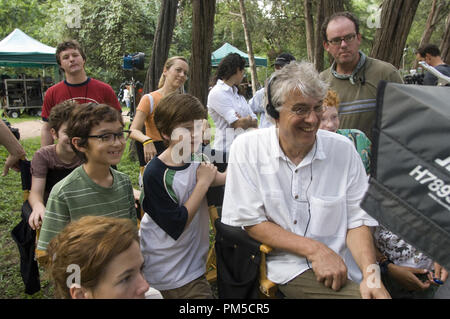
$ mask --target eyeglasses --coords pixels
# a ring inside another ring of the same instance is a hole
[[[129,130],[124,130],[117,133],[106,133],[99,135],[90,135],[86,137],[91,138],[97,138],[101,139],[102,142],[109,143],[113,144],[116,140],[117,139],[122,142],[125,141],[125,140],[130,132]]]
[[[349,43],[353,42],[356,37],[356,34],[354,33],[350,34],[349,34],[343,37],[337,37],[327,41],[330,44],[336,46],[341,45],[342,41],[346,41],[344,42]]]
[[[323,105],[319,105],[312,108],[306,107],[302,107],[291,109],[289,109],[289,112],[294,114],[300,117],[307,117],[312,112],[314,112],[316,115],[321,116],[324,110],[324,109]]]

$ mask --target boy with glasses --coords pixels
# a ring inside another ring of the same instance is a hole
[[[66,132],[71,142],[71,146],[77,155],[84,160],[84,164],[78,167],[69,175],[54,186],[49,196],[47,204],[38,245],[38,250],[45,250],[50,240],[72,221],[88,215],[122,218],[129,218],[136,222],[135,200],[130,179],[126,174],[117,171],[110,166],[118,164],[125,148],[126,142],[123,120],[119,111],[105,104],[98,104],[90,103],[79,105],[75,108],[68,123]]]
[[[330,88],[338,93],[341,104],[339,111],[340,123],[340,128],[353,129],[358,129],[364,132],[370,140],[375,118],[376,94],[379,81],[384,80],[390,82],[404,83],[397,69],[392,65],[383,61],[368,57],[359,49],[362,37],[359,31],[359,21],[351,12],[338,12],[327,18],[323,23],[321,32],[324,40],[323,45],[325,49],[334,59],[332,66],[320,74],[321,79],[330,83]]]

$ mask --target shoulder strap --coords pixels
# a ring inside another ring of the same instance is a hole
[[[150,101],[150,114],[152,114],[153,110],[154,103],[154,99],[152,95],[150,94],[152,93],[149,93],[145,95],[148,96],[148,97]]]

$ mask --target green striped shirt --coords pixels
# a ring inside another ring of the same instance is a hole
[[[55,236],[68,224],[73,220],[77,220],[85,216],[100,216],[122,218],[130,218],[136,222],[136,212],[134,204],[134,198],[132,186],[128,175],[111,169],[114,181],[112,186],[107,188],[101,186],[92,181],[81,165],[69,175],[54,186],[51,192],[48,200],[38,243],[38,250],[45,250],[51,239]]]

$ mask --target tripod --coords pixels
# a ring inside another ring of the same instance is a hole
[[[130,114],[129,112],[130,118],[130,124],[133,120],[136,112],[136,82],[134,78],[134,68],[132,71],[132,74],[130,86]]]

